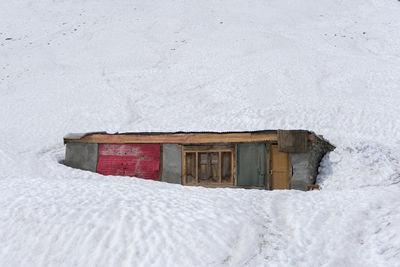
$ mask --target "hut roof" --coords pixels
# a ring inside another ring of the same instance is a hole
[[[99,143],[104,142],[108,143],[115,142],[139,142],[141,143],[150,141],[154,143],[173,143],[208,142],[215,142],[222,138],[221,140],[227,142],[241,142],[247,139],[247,142],[258,141],[277,141],[278,130],[256,130],[252,131],[187,131],[165,132],[129,132],[117,133],[98,132],[76,133],[70,133],[64,136],[64,143],[73,142],[88,142]],[[304,130],[300,130],[308,133],[309,140],[323,143],[327,145],[332,151],[335,147],[320,135],[318,135],[312,131]]]

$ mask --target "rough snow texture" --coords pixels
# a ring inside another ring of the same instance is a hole
[[[23,0],[0,1],[0,266],[321,266],[400,266],[400,185],[400,2],[393,0],[329,0],[185,1],[78,1]],[[324,158],[318,179],[323,188],[320,192],[276,191],[194,188],[129,178],[109,177],[69,168],[58,163],[64,156],[62,137],[69,132],[106,131],[158,131],[251,130],[276,128],[314,130],[336,145],[337,149]]]

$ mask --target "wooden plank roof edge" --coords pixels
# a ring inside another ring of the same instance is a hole
[[[277,133],[277,130],[256,130],[254,131],[187,131],[165,132],[122,132],[108,133],[104,131],[93,132],[81,133],[69,133],[65,136],[64,137],[65,140],[69,140],[80,139],[86,136],[95,134],[110,135],[171,135],[178,134],[176,135],[183,134],[228,134],[233,133],[231,134],[244,133],[252,133],[257,134],[270,133],[272,134]]]
[[[116,135],[175,135],[194,134],[198,135],[207,134],[221,134],[219,135],[226,134],[277,134],[277,130],[255,130],[253,131],[187,131],[165,132],[121,132],[109,133],[105,131],[101,131],[82,133],[69,133],[63,137],[64,139],[71,140],[76,139],[80,139],[87,136],[96,134],[97,135],[105,135],[109,136]],[[317,136],[314,132],[306,130],[308,133]]]
[[[64,138],[64,144],[70,142],[80,142],[79,140],[83,140],[81,142],[86,142],[82,139],[89,139],[87,138],[94,135],[99,136],[103,136],[103,138],[106,136],[128,136],[137,135],[142,137],[145,136],[159,136],[168,135],[172,137],[175,136],[175,137],[185,135],[221,135],[242,134],[261,135],[265,134],[272,135],[277,134],[277,130],[255,130],[253,131],[227,131],[223,132],[213,131],[192,131],[184,132],[186,131],[168,132],[126,132],[122,133],[116,132],[117,133],[97,132],[93,132],[74,134],[67,134]],[[335,149],[335,147],[329,141],[318,135],[315,132],[306,130],[309,134],[309,140],[314,142],[317,138],[321,142],[327,144],[331,151]],[[174,143],[180,143],[177,139]],[[276,141],[274,138],[272,141]]]

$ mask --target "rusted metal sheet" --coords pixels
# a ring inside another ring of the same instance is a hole
[[[97,172],[104,175],[132,176],[146,179],[159,180],[160,152],[160,144],[99,144],[99,154],[97,168]]]

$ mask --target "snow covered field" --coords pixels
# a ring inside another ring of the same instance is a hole
[[[98,0],[78,1],[22,0],[0,2],[0,266],[400,266],[400,2],[393,0],[312,0],[196,1],[184,0],[142,1],[124,0],[114,1]],[[321,134],[338,147],[323,160],[319,178],[323,190],[315,192],[193,188],[123,177],[108,177],[69,168],[58,163],[65,157],[62,136],[69,132],[102,131],[252,130],[276,128],[309,129]]]

